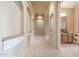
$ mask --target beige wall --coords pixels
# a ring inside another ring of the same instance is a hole
[[[0,37],[4,37],[13,36],[21,33],[21,15],[20,17],[21,14],[19,9],[14,2],[10,2],[6,1],[8,2],[0,2]]]
[[[78,4],[75,8],[74,20],[74,34],[75,34],[79,35],[79,6]]]
[[[67,29],[69,32],[73,32],[73,28],[74,22],[73,24],[74,16],[74,8],[61,8],[60,13],[65,13],[67,16]]]

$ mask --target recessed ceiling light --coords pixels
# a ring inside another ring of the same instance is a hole
[[[37,18],[44,18],[42,16],[38,16]]]
[[[63,17],[67,16],[66,13],[61,13],[60,16]]]

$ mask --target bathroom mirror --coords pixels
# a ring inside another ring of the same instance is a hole
[[[61,17],[61,32],[67,32],[67,17],[65,16],[63,17]]]

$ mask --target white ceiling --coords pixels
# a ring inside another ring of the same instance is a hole
[[[73,8],[77,5],[79,4],[79,1],[65,1],[61,3],[61,8]]]

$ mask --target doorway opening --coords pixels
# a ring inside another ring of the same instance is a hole
[[[79,28],[78,25],[76,27],[76,23],[79,24],[75,21],[77,20],[76,16],[76,12],[77,13],[79,12],[75,9],[79,9],[75,7],[73,7],[78,5],[78,3],[76,2],[72,3],[74,2],[70,2],[66,1],[68,2],[64,1],[63,1],[60,6],[60,25],[61,23],[60,28],[61,26],[60,30],[61,42],[60,41],[61,45],[68,45],[66,46],[71,45],[77,45],[78,43],[78,34],[79,32],[76,30]],[[74,5],[74,3],[75,3],[75,4]],[[72,6],[72,5],[73,5],[73,6]]]

